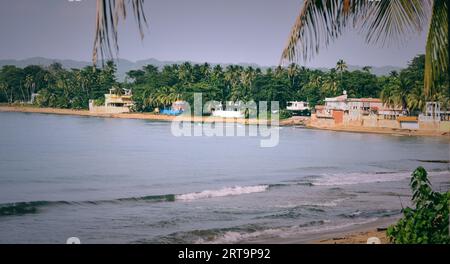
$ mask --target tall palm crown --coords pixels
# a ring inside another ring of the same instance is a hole
[[[383,0],[379,1],[357,0],[304,0],[303,5],[290,33],[286,46],[283,51],[280,63],[291,62],[299,59],[308,60],[317,53],[322,46],[321,42],[325,46],[340,36],[345,28],[352,27],[364,34],[367,42],[372,43],[390,44],[390,42],[399,42],[401,36],[415,32],[421,32],[428,24],[429,28],[426,45],[424,87],[425,94],[430,95],[433,91],[434,84],[442,75],[447,73],[448,67],[448,21],[447,12],[448,0]]]
[[[336,70],[342,74],[343,72],[347,70],[348,67],[345,61],[341,59],[337,62],[336,66]]]

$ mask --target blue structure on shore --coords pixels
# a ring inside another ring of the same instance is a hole
[[[160,114],[169,115],[176,115],[174,116],[182,114],[184,111],[180,109],[164,109],[160,111]]]
[[[174,102],[173,101],[171,108],[165,108],[160,111],[160,114],[169,115],[179,115],[183,113],[186,109],[188,107],[188,103],[186,101],[178,100]]]

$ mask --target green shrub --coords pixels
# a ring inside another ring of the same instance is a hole
[[[94,100],[94,106],[103,106],[105,103],[105,99],[104,97],[100,97],[100,98]]]
[[[279,118],[282,119],[286,119],[292,117],[292,112],[288,111],[290,110],[286,110],[282,109],[284,110],[280,110]]]
[[[398,244],[450,244],[449,225],[449,212],[450,190],[445,193],[434,192],[428,179],[426,170],[422,167],[418,167],[412,174],[410,185],[413,193],[412,200],[415,205],[415,209],[409,208],[405,208],[403,211],[404,216],[395,225],[391,226],[387,229],[387,235],[391,242]]]

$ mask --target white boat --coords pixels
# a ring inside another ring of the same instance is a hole
[[[301,111],[310,110],[309,105],[307,102],[301,101],[290,101],[288,102],[287,103],[287,110],[296,111]]]
[[[244,118],[244,114],[241,112],[237,110],[215,110],[213,111],[212,112],[212,116],[216,117],[227,118]]]

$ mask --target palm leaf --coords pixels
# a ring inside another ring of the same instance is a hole
[[[425,95],[429,96],[432,94],[435,83],[442,75],[448,73],[448,20],[447,11],[448,5],[447,0],[435,0],[433,3],[432,14],[430,24],[430,28],[428,32],[426,47],[425,62],[424,91]]]
[[[376,43],[381,42],[383,45],[387,43],[398,43],[402,42],[404,36],[422,31],[424,25],[428,22],[429,12],[431,8],[431,0],[383,0],[375,3],[367,7],[366,14],[362,14],[359,18],[360,25],[360,32],[366,35],[366,41],[369,43]]]
[[[119,49],[118,42],[118,22],[122,19],[126,19],[127,12],[126,11],[126,0],[96,0],[96,13],[95,34],[92,58],[94,66],[97,62],[99,54],[103,62],[106,57],[113,58],[113,49],[117,53]],[[143,6],[144,0],[128,0],[131,4],[134,16],[138,25],[141,38],[144,36],[143,25],[147,25],[147,20],[145,15]]]
[[[290,32],[287,43],[283,51],[280,63],[295,61],[299,59],[299,54],[306,61],[314,56],[322,46],[326,47],[333,40],[340,36],[348,26],[358,29],[360,33],[365,34],[367,42],[383,42],[383,44],[388,40],[398,40],[398,37],[408,33],[416,32],[422,30],[424,24],[427,20],[431,4],[430,0],[385,0],[377,1],[355,0],[305,0],[302,8]]]
[[[301,57],[306,61],[319,52],[319,48],[328,46],[330,42],[340,36],[346,26],[352,26],[364,35],[367,43],[381,43],[382,45],[401,42],[400,36],[422,31],[425,25],[430,24],[427,39],[425,61],[424,92],[426,96],[433,93],[433,87],[438,79],[448,71],[448,20],[447,11],[448,5],[447,0],[385,0],[377,1],[355,0],[305,0],[302,8],[293,26],[282,54],[280,63],[296,61]],[[349,23],[350,19],[354,23]]]
[[[345,28],[349,23],[349,18],[361,13],[367,9],[368,1],[348,0],[305,0],[293,26],[290,33],[285,47],[283,51],[280,63],[297,61],[300,55],[304,60],[308,60],[318,52],[321,45],[326,46],[333,40],[340,36]]]

